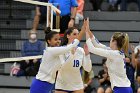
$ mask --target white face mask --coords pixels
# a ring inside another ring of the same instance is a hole
[[[32,39],[36,39],[37,35],[36,37],[36,34],[31,34],[30,37]]]

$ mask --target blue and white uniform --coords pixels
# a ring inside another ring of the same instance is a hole
[[[49,91],[53,88],[53,84],[55,83],[56,74],[57,70],[59,70],[60,69],[62,64],[64,63],[62,62],[61,61],[61,56],[59,55],[64,54],[69,51],[75,47],[77,47],[78,43],[79,45],[79,40],[75,39],[74,41],[75,42],[65,47],[47,47],[45,51],[44,49],[44,53],[42,58],[42,62],[41,62],[39,70],[37,76],[36,74],[36,78],[33,81],[30,89],[30,93],[49,93]]]
[[[76,50],[74,56],[71,52],[67,53],[64,53],[66,54],[62,56],[64,57],[62,58],[67,59],[67,57],[73,56],[73,59],[72,59],[63,66],[61,68],[58,72],[57,78],[56,82],[55,87],[56,90],[69,91],[74,91],[79,90],[84,88],[84,86],[81,75],[80,70],[81,67],[83,67],[85,71],[86,70],[88,72],[90,72],[92,68],[92,64],[91,62],[90,55],[85,56],[85,53],[83,48],[79,47]]]
[[[125,56],[123,52],[121,52],[118,50],[112,50],[108,47],[107,47],[104,45],[98,42],[98,41],[94,36],[91,41],[91,39],[88,39],[86,42],[86,43],[90,52],[100,56],[106,57],[107,59],[106,66],[107,64],[108,69],[108,73],[110,77],[111,86],[114,91],[114,93],[132,93],[132,90],[130,86],[130,82],[128,78],[127,77],[126,72],[126,68],[124,60]]]

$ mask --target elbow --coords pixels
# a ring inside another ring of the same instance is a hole
[[[93,51],[93,47],[92,47],[87,44],[88,48],[88,51],[91,52]]]
[[[92,47],[91,49],[90,47],[89,52],[93,52]]]
[[[92,70],[90,69],[85,70],[88,72],[89,72]]]
[[[85,71],[90,72],[92,70],[92,66],[87,66],[89,67],[86,67]]]
[[[93,46],[88,46],[88,48],[89,52],[94,53],[94,51],[95,47]]]

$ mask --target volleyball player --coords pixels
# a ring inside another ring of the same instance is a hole
[[[84,33],[84,30],[81,30],[81,32],[79,34],[77,39],[73,39],[75,40],[70,44],[64,47],[58,47],[60,44],[60,37],[58,32],[50,31],[52,30],[47,29],[48,31],[46,32],[45,39],[46,43],[47,41],[48,46],[44,51],[44,52],[38,73],[35,78],[32,82],[30,90],[30,93],[49,93],[49,91],[51,91],[54,85],[56,76],[56,72],[61,68],[61,66],[64,62],[61,61],[61,55],[66,53],[74,48],[79,44],[79,39],[80,41]],[[85,29],[85,20],[83,26],[83,28],[81,29]],[[66,62],[68,61],[66,60],[65,60]],[[68,59],[70,59],[69,57]]]
[[[80,47],[79,47],[75,49],[75,53],[71,53],[71,51],[68,51],[70,52],[64,54],[64,60],[69,56],[73,56],[73,59],[64,66],[62,66],[60,70],[59,69],[55,85],[55,89],[56,89],[55,93],[72,93],[70,92],[77,93],[84,93],[83,88],[84,90],[84,85],[82,79],[80,71],[81,66],[82,67],[88,72],[90,72],[92,68],[92,66],[89,52],[86,45],[85,47],[84,45],[84,49]],[[64,36],[62,43],[62,45],[66,45],[67,46],[73,42],[73,40],[78,38],[79,31],[76,28],[72,27],[73,28],[68,28],[65,33]],[[63,82],[63,83],[59,81],[62,80]]]
[[[70,46],[62,47],[56,47],[60,45],[60,38],[59,33],[51,31],[52,32],[50,32],[46,34],[46,38],[45,39],[49,46],[49,47],[46,48],[46,50],[44,50],[44,54],[43,55],[41,64],[39,70],[38,74],[37,74],[35,79],[32,82],[31,88],[30,89],[30,93],[49,93],[49,92],[52,88],[55,81],[56,71],[60,68],[61,64],[61,62],[59,56],[61,54],[63,54],[67,52],[78,45],[79,42],[80,41],[75,39],[74,43],[69,45]]]
[[[106,64],[108,68],[109,77],[110,75],[111,86],[114,92],[115,93],[133,93],[132,90],[133,89],[129,86],[131,85],[129,79],[127,78],[126,71],[126,67],[124,59],[125,57],[125,55],[123,54],[127,53],[128,50],[129,40],[128,34],[119,32],[114,33],[112,37],[111,38],[110,43],[110,47],[106,47],[106,46],[98,42],[98,41],[95,37],[90,31],[89,26],[89,20],[87,21],[86,32],[86,43],[90,52],[100,56],[106,57],[107,59],[107,60]]]

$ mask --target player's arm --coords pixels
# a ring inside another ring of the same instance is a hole
[[[94,46],[99,48],[108,49],[110,48],[105,45],[99,42],[97,38],[95,38],[95,36],[91,38],[91,40]]]
[[[80,41],[85,33],[86,27],[86,20],[84,20],[81,30],[78,36],[78,40]]]
[[[90,54],[86,55],[85,54],[83,61],[83,67],[85,71],[90,72],[92,68],[92,63],[90,58]]]
[[[119,55],[118,54],[118,53],[112,50],[102,49],[104,48],[98,48],[94,47],[94,45],[92,43],[90,38],[86,41],[87,47],[88,45],[89,52],[93,53],[94,54],[108,58],[114,58]]]
[[[92,63],[90,58],[90,54],[88,50],[87,45],[84,45],[84,52],[83,65],[84,70],[87,70],[85,71],[90,72],[92,68]]]
[[[77,39],[75,39],[74,42],[66,46],[58,47],[54,47],[48,48],[48,50],[52,55],[56,56],[67,53],[69,51],[78,46],[79,42],[79,40]]]
[[[86,25],[86,34],[88,34],[90,39],[91,39],[92,42],[95,47],[107,49],[109,48],[98,41],[98,40],[90,30],[89,23],[89,18],[87,18]]]
[[[59,56],[61,61],[62,66],[66,66],[64,65],[71,63],[69,62],[73,62],[74,58],[74,54],[70,53],[68,57],[66,58],[64,58],[64,55],[61,55]]]

